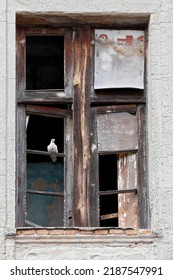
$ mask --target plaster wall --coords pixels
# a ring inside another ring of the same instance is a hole
[[[173,259],[173,152],[173,97],[172,93],[173,85],[173,4],[172,0],[118,0],[87,0],[69,0],[65,1],[61,0],[37,0],[0,0],[0,126],[0,259],[107,259]],[[120,233],[115,233],[110,236],[88,234],[86,239],[86,234],[71,234],[67,237],[62,234],[55,236],[54,234],[48,235],[44,233],[40,234],[36,232],[32,235],[16,235],[15,222],[15,192],[16,170],[15,162],[16,150],[16,105],[15,101],[16,91],[16,50],[15,46],[16,14],[23,11],[33,13],[40,12],[45,13],[49,12],[64,13],[95,13],[108,16],[109,14],[115,17],[121,15],[127,16],[131,15],[139,17],[149,16],[148,29],[147,74],[147,104],[148,112],[147,116],[148,162],[148,178],[151,218],[150,228],[155,233],[146,240],[146,234],[140,236],[136,233],[128,234],[120,238]]]

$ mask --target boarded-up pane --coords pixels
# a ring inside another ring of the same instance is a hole
[[[133,189],[137,188],[137,161],[137,154],[125,153],[118,155],[118,189],[121,190],[126,190]],[[119,194],[118,197],[118,207],[119,227],[123,228],[128,227],[137,228],[138,224],[137,205],[137,194],[135,193],[128,193],[124,194]]]
[[[95,83],[94,85],[95,89],[112,88],[135,88],[144,89],[144,31],[126,30],[96,30],[95,33]]]
[[[103,152],[114,151],[122,151],[137,150],[138,146],[137,124],[136,116],[132,115],[128,113],[112,113],[108,114],[101,114],[97,116],[98,136],[98,151],[100,152],[105,151]]]
[[[27,155],[27,189],[30,193],[27,193],[27,220],[31,222],[44,227],[47,226],[63,226],[64,199],[63,194],[64,192],[64,164],[62,158],[58,158],[56,163],[52,163],[49,156],[37,155]],[[35,192],[40,191],[48,194],[44,194],[40,195]],[[60,193],[61,195],[51,195],[56,193]]]

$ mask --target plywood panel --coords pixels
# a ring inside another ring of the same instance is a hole
[[[124,151],[137,150],[138,146],[137,123],[136,116],[132,115],[128,113],[112,113],[108,114],[101,114],[97,116],[98,136],[98,148],[99,152],[120,151]]]
[[[114,88],[135,88],[144,89],[144,31],[128,30],[109,30],[103,29],[101,30],[95,30],[95,83],[94,85],[95,89]]]

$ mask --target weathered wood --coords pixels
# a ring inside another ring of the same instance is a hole
[[[117,190],[105,191],[99,191],[99,195],[112,195],[116,194],[131,193],[137,193],[137,189],[135,188],[133,189],[129,189],[119,190],[121,189]]]
[[[17,173],[17,182],[16,203],[16,208],[17,218],[16,225],[17,227],[24,226],[25,224],[26,203],[26,150],[25,152],[26,144],[26,135],[25,114],[25,108],[23,105],[19,105],[21,106],[18,106],[17,121],[17,132],[18,136],[17,147],[17,162],[18,166]]]
[[[26,151],[27,154],[31,154],[44,155],[48,155],[49,157],[49,153],[45,151],[34,150],[28,149]],[[57,155],[57,157],[63,157],[66,155],[63,153],[58,153],[53,155]]]
[[[20,104],[40,104],[38,105],[43,104],[44,106],[46,102],[46,104],[70,104],[74,101],[73,100],[72,98],[60,98],[54,97],[52,98],[48,97],[45,102],[45,98],[34,97],[30,98],[25,97],[23,98],[17,98],[17,103]]]
[[[67,115],[65,119],[65,127],[64,132],[65,130],[64,145],[65,152],[64,167],[64,194],[65,194],[64,199],[64,225],[68,227],[72,227],[73,225],[73,193],[74,195],[73,186],[73,166],[74,162],[73,151],[73,125],[72,116],[68,115]]]
[[[64,39],[64,76],[64,82],[65,96],[68,98],[73,97],[73,61],[74,63],[73,56],[74,55],[73,53],[74,49],[72,47],[73,38],[73,34],[72,29],[68,29],[70,30],[66,31]]]
[[[17,70],[18,68],[17,75],[17,87],[19,92],[17,96],[19,98],[19,102],[24,101],[30,101],[27,99],[32,99],[32,101],[41,102],[54,101],[51,99],[56,99],[56,103],[63,98],[72,97],[72,84],[70,74],[73,71],[71,70],[73,66],[71,60],[67,59],[71,56],[70,46],[70,41],[72,37],[72,28],[48,27],[22,27],[18,27],[17,30]],[[65,90],[42,90],[26,90],[26,67],[25,63],[26,41],[26,36],[34,36],[64,36],[65,48],[64,46],[66,59],[64,61],[64,69],[65,77],[69,77],[65,79]],[[67,85],[70,85],[70,87],[67,91]]]
[[[67,114],[71,114],[71,111],[66,109],[57,108],[51,107],[42,106],[34,105],[27,105],[26,108],[26,113],[29,114],[42,115],[46,116],[57,117],[66,116]]]
[[[20,98],[24,97],[24,92],[26,83],[25,74],[25,62],[24,64],[25,58],[25,54],[26,40],[24,31],[22,28],[18,28],[16,32],[17,34],[17,80],[16,78],[17,84],[17,97]]]
[[[86,28],[82,29],[74,29],[74,76],[73,80],[74,92],[74,111],[73,115],[74,125],[74,201],[73,209],[74,219],[74,226],[89,226],[90,223],[89,220],[90,215],[89,212],[90,211],[88,198],[89,174],[89,164],[90,146],[89,131],[90,103],[90,64],[89,49],[91,40],[90,35],[90,30]]]
[[[96,113],[95,108],[92,108],[90,118],[90,168],[90,183],[88,191],[89,192],[90,200],[90,225],[94,227],[98,227],[100,226],[100,222],[99,218],[100,214],[99,205],[99,193],[98,195],[99,189],[99,158],[98,151],[97,134],[97,130]]]
[[[57,196],[64,197],[64,193],[58,192],[50,192],[46,191],[32,190],[28,189],[27,188],[26,193],[35,194],[44,195],[53,196]]]
[[[93,108],[95,109],[97,113],[112,113],[116,112],[117,113],[121,112],[136,113],[136,105],[132,104],[130,105],[114,105],[104,106],[100,106]]]
[[[138,182],[137,179],[137,155],[128,153],[118,154],[118,190],[124,190],[137,189]],[[138,210],[137,195],[134,193],[125,193],[123,194],[119,194],[118,197],[118,217],[119,227],[124,227],[122,228],[128,227],[137,228],[138,226]]]
[[[118,213],[114,213],[110,214],[102,215],[100,217],[100,220],[105,220],[109,219],[118,218]]]
[[[137,104],[141,104],[146,103],[146,98],[142,96],[137,98],[134,96],[127,96],[127,98],[120,96],[119,96],[115,94],[114,97],[111,97],[107,96],[103,97],[99,96],[98,98],[92,97],[91,100],[91,104],[93,105],[102,104],[106,105],[107,104],[132,104],[136,103]]]
[[[138,146],[138,138],[137,123],[136,116],[134,116],[128,113],[123,113],[122,111],[122,113],[100,114],[97,116],[98,136],[98,150],[101,151],[117,151],[115,152],[122,151],[137,150]]]
[[[138,157],[138,161],[137,165],[138,171],[139,192],[138,194],[139,214],[139,227],[142,228],[147,228],[151,225],[149,223],[150,219],[149,198],[149,193],[147,185],[147,166],[146,161],[147,163],[146,148],[146,119],[145,106],[143,105],[138,105],[137,110],[138,130],[139,137],[139,141],[138,145],[139,145]]]
[[[123,26],[126,28],[134,28],[134,27],[142,29],[142,30],[148,26],[150,15],[149,13],[142,14],[140,13],[134,15],[133,13],[126,14],[107,13],[106,11],[102,13],[99,11],[94,13],[92,12],[86,12],[82,11],[81,13],[72,12],[74,13],[64,12],[61,11],[57,12],[35,12],[37,13],[23,11],[17,12],[17,25],[27,25],[42,26],[51,25],[69,26],[73,25],[78,26],[89,24],[95,27],[100,28],[100,26],[107,28],[109,27],[115,28],[115,27],[119,28]],[[152,8],[155,10],[154,2]]]

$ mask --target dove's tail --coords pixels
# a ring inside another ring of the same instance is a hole
[[[55,155],[50,155],[50,157],[53,163],[55,163],[57,160],[57,156]]]

